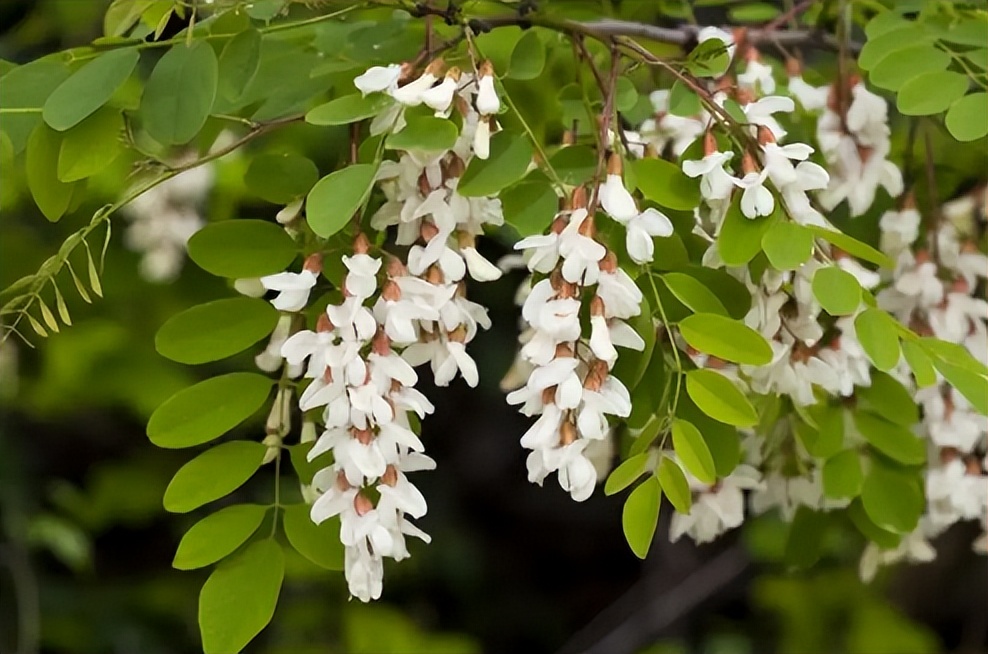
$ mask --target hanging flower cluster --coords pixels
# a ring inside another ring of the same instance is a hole
[[[345,547],[345,572],[351,594],[365,602],[380,597],[383,585],[383,558],[407,558],[406,536],[414,536],[428,542],[430,537],[409,521],[426,515],[427,502],[405,474],[435,468],[416,432],[416,423],[434,410],[432,403],[414,387],[419,377],[413,368],[429,362],[437,385],[446,386],[459,374],[472,387],[479,383],[476,365],[465,349],[479,329],[491,327],[486,309],[466,298],[465,276],[484,281],[500,278],[501,271],[478,252],[475,241],[487,225],[503,224],[500,202],[494,198],[466,198],[456,192],[458,181],[472,156],[487,156],[491,122],[499,106],[489,63],[484,63],[476,77],[452,67],[439,82],[444,63],[437,59],[416,79],[407,81],[408,66],[373,67],[354,81],[363,93],[387,93],[396,101],[374,119],[370,131],[398,133],[405,128],[404,108],[426,104],[445,119],[456,109],[464,124],[454,145],[447,151],[399,150],[397,160],[382,160],[375,177],[387,200],[370,219],[370,226],[381,233],[396,226],[395,244],[408,247],[406,259],[374,256],[368,236],[358,231],[350,254],[341,257],[347,272],[339,284],[342,302],[328,305],[312,330],[293,331],[293,314],[305,308],[323,270],[323,254],[309,255],[300,272],[284,272],[259,279],[264,290],[277,292],[271,303],[284,313],[268,345],[256,362],[261,369],[272,370],[284,360],[289,378],[303,373],[311,381],[298,398],[298,407],[307,415],[303,435],[314,443],[307,456],[312,461],[331,451],[333,464],[318,471],[304,494],[313,501],[311,517],[317,523],[339,516],[341,541]],[[269,447],[279,444],[286,418],[280,414],[269,421]],[[299,207],[293,208],[284,223],[291,230]],[[324,426],[317,437],[314,422]]]

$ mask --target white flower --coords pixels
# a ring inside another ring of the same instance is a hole
[[[862,555],[859,566],[859,575],[862,580],[867,583],[872,581],[877,573],[879,566],[892,564],[902,560],[907,560],[911,562],[931,562],[936,556],[936,551],[930,544],[921,527],[903,537],[898,546],[891,549],[883,549],[873,542],[869,542]]]
[[[478,281],[492,281],[500,278],[502,274],[501,270],[495,265],[482,256],[474,247],[461,247],[460,252],[465,262],[471,277]]]
[[[653,208],[649,208],[634,217],[626,223],[626,246],[630,257],[636,262],[640,264],[652,262],[654,250],[653,236],[668,237],[672,235],[673,231],[672,223],[664,214]]]
[[[782,96],[766,96],[743,107],[747,122],[756,126],[763,126],[769,129],[777,140],[782,139],[787,133],[775,119],[772,114],[780,112],[788,113],[794,111],[795,107],[794,101],[790,98]]]
[[[806,82],[801,75],[796,75],[789,78],[788,90],[799,102],[807,111],[815,112],[824,109],[827,105],[829,93],[829,87],[825,86],[821,87],[814,87]]]
[[[423,103],[427,106],[435,110],[437,116],[443,116],[449,109],[452,103],[455,92],[457,88],[457,81],[451,76],[447,74],[442,83],[422,93],[421,98]]]
[[[707,155],[701,160],[688,160],[683,162],[682,167],[684,173],[688,176],[694,178],[700,176],[701,180],[700,189],[702,197],[706,200],[725,200],[729,198],[733,190],[733,178],[727,171],[725,167],[733,156],[733,152],[714,152]]]
[[[605,415],[612,415],[625,418],[629,416],[632,408],[630,395],[626,387],[614,375],[609,375],[598,390],[584,389],[581,404],[577,414],[577,426],[581,437],[589,439],[603,439],[607,433],[608,423]]]
[[[396,89],[401,72],[401,66],[397,64],[392,64],[386,67],[376,66],[372,67],[362,74],[354,79],[354,84],[361,92],[365,97],[368,93],[377,92],[384,92],[391,93]]]
[[[559,251],[560,235],[554,231],[548,234],[528,236],[515,243],[514,249],[525,251],[524,255],[527,262],[528,269],[535,272],[548,273],[552,271],[559,259]]]
[[[716,487],[707,487],[687,473],[690,484],[695,496],[690,513],[686,515],[675,512],[672,517],[670,525],[670,540],[675,543],[683,534],[687,534],[698,544],[709,542],[726,531],[740,526],[744,519],[744,502],[743,491],[761,487],[760,474],[754,467],[742,463],[727,477],[721,480]]]
[[[476,99],[476,106],[479,113],[484,116],[497,114],[500,109],[500,102],[494,84],[494,78],[492,74],[482,74],[478,80],[478,91]]]
[[[624,185],[620,174],[611,173],[606,176],[605,182],[599,189],[601,205],[607,214],[616,220],[623,223],[638,215],[639,211],[633,198]]]
[[[490,152],[490,138],[491,132],[489,118],[483,117],[478,121],[473,141],[473,150],[475,155],[480,159],[488,159]]]
[[[642,292],[626,272],[619,268],[615,268],[613,272],[601,271],[598,281],[597,294],[603,301],[605,306],[605,316],[625,319],[638,315],[640,311],[640,305],[643,298]]]
[[[422,104],[423,100],[423,96],[433,85],[438,80],[433,74],[427,71],[417,79],[403,86],[391,91],[391,95],[401,104],[412,107]]]
[[[748,172],[742,179],[733,179],[734,185],[744,189],[741,200],[741,208],[743,215],[751,219],[761,216],[768,216],[774,211],[775,200],[770,190],[764,186],[768,170],[764,169],[760,172]]]
[[[376,276],[381,266],[381,260],[365,254],[356,254],[351,257],[343,255],[342,260],[349,272],[346,276],[344,287],[348,294],[364,299],[369,298],[377,290],[377,281]]]
[[[592,284],[596,283],[599,270],[597,263],[606,255],[606,248],[594,239],[580,233],[581,228],[588,217],[586,209],[578,209],[572,212],[568,223],[559,236],[559,254],[565,258],[562,269],[562,274],[565,280],[572,283],[579,283]]]
[[[279,295],[271,301],[272,305],[280,311],[297,312],[304,308],[308,301],[310,291],[315,285],[317,281],[317,273],[304,269],[299,273],[285,272],[262,277],[260,281],[266,290],[279,291]]]
[[[776,84],[773,75],[773,70],[771,66],[767,65],[756,59],[751,59],[747,64],[744,72],[739,74],[737,78],[738,83],[743,87],[749,87],[771,96],[776,90]]]
[[[838,267],[854,276],[863,289],[873,289],[880,283],[881,279],[879,274],[866,268],[857,260],[847,256],[837,258],[836,262]]]
[[[475,363],[471,357],[467,354],[463,342],[450,341],[445,344],[449,356],[443,360],[435,371],[435,382],[437,386],[447,386],[452,380],[458,371],[469,386],[476,387],[479,382],[479,374]]]

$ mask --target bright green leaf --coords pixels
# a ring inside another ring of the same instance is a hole
[[[937,381],[937,375],[931,358],[920,345],[912,341],[904,340],[901,344],[902,353],[909,366],[912,371],[918,387],[925,388],[934,385]]]
[[[317,525],[310,519],[310,507],[305,504],[295,504],[285,508],[283,515],[283,524],[286,536],[293,548],[313,563],[325,569],[341,571],[344,567],[344,548],[339,538],[340,530],[340,522],[338,517],[331,518]]]
[[[676,164],[662,159],[647,158],[633,161],[632,166],[639,189],[645,197],[664,207],[675,210],[693,211],[700,204],[699,181],[687,177]]]
[[[309,193],[306,203],[308,223],[315,233],[324,238],[329,238],[344,228],[367,198],[372,188],[377,167],[371,164],[357,164],[348,166],[319,180]]]
[[[171,397],[155,410],[148,423],[147,431],[149,438],[155,445],[165,448],[183,448],[205,443],[231,430],[249,417],[262,406],[270,394],[272,380],[258,373],[236,372],[208,379],[180,391]]]
[[[554,189],[548,182],[537,181],[520,183],[500,195],[505,221],[516,229],[522,237],[543,233],[549,227],[558,211],[558,197]]]
[[[337,98],[327,103],[319,105],[306,113],[305,119],[308,123],[321,126],[340,125],[348,124],[376,116],[389,106],[395,102],[391,97],[382,93],[376,93],[365,96],[358,93]]]
[[[655,476],[650,476],[629,495],[624,505],[622,516],[623,530],[627,541],[634,554],[644,560],[650,547],[657,525],[661,496],[661,489],[659,480]]]
[[[918,408],[909,391],[896,379],[890,375],[882,372],[873,372],[871,376],[871,384],[866,387],[858,387],[856,395],[863,406],[872,410],[887,420],[909,428],[920,420]]]
[[[968,89],[969,81],[966,75],[952,71],[940,71],[921,74],[912,78],[901,86],[897,98],[897,108],[903,115],[920,116],[935,114],[945,111],[957,100],[963,96]]]
[[[169,359],[186,364],[199,364],[220,360],[242,351],[266,337],[273,331],[279,319],[279,312],[269,303],[258,298],[239,297],[218,300],[195,306],[171,317],[158,331],[155,337],[155,346],[158,352]]]
[[[118,138],[124,127],[122,114],[119,110],[103,107],[63,134],[57,165],[57,174],[60,181],[71,182],[92,176],[108,167],[123,150]]]
[[[716,481],[716,469],[711,453],[699,430],[689,422],[678,418],[673,421],[672,428],[672,440],[674,449],[678,458],[687,470],[703,483],[712,484]]]
[[[282,271],[296,258],[297,250],[295,244],[282,227],[274,223],[259,220],[235,219],[211,223],[193,235],[188,244],[189,257],[198,265],[211,274],[234,279],[266,276]]]
[[[681,302],[695,312],[716,314],[727,317],[728,312],[717,296],[700,281],[688,274],[675,272],[661,274],[661,279],[675,297]]]
[[[202,129],[213,105],[218,86],[218,62],[212,47],[206,41],[197,41],[190,47],[183,43],[176,44],[160,59],[147,81],[141,103],[140,111],[144,127],[153,138],[165,145],[179,145],[189,142]]]
[[[761,246],[773,267],[781,271],[794,270],[804,263],[812,256],[814,241],[813,233],[801,225],[786,221],[779,221],[770,225],[762,237]]]
[[[870,262],[885,268],[894,268],[895,264],[889,257],[871,246],[841,232],[818,226],[808,226],[807,228],[817,237],[825,240],[851,255],[859,259]]]
[[[877,369],[884,371],[890,370],[898,364],[901,353],[899,343],[898,328],[894,318],[884,311],[876,308],[869,308],[856,317],[854,323],[856,335],[866,353]]]
[[[457,186],[457,192],[466,197],[486,196],[495,194],[509,186],[524,176],[532,159],[533,151],[531,145],[526,137],[507,130],[502,130],[491,138],[489,159],[474,157],[469,163]]]
[[[765,365],[772,361],[773,350],[764,337],[741,322],[720,315],[708,313],[697,313],[680,321],[678,326],[681,334],[688,344],[701,352],[729,361],[751,365]]]
[[[188,462],[177,471],[165,491],[163,501],[166,510],[175,513],[187,513],[205,504],[226,496],[244,484],[260,466],[267,449],[262,443],[248,441],[230,441],[218,445],[204,452]]]
[[[42,122],[41,113],[42,108],[50,94],[71,74],[70,70],[59,57],[53,56],[36,60],[16,68],[5,74],[0,82],[0,110],[23,110],[17,113],[5,113],[2,118],[2,128],[9,136],[15,154],[20,153],[26,145],[30,135],[38,123]]]
[[[815,273],[812,280],[812,289],[815,297],[825,311],[834,316],[853,314],[861,303],[861,288],[859,283],[853,275],[836,266],[828,266],[818,269]]]
[[[274,614],[284,577],[284,554],[279,544],[270,538],[256,542],[236,557],[221,564],[205,582],[199,597],[199,623],[204,654],[228,654],[241,651],[270,621]]]
[[[875,65],[869,77],[872,83],[881,88],[894,91],[898,91],[906,82],[922,74],[946,70],[951,61],[950,55],[927,42],[898,50],[888,55]]]
[[[861,494],[862,505],[869,518],[879,527],[897,533],[904,534],[915,530],[924,508],[924,501],[919,477],[875,462],[863,483]]]
[[[385,140],[386,147],[401,150],[418,150],[432,152],[439,152],[450,149],[456,141],[458,136],[458,131],[455,124],[449,120],[432,116],[422,116],[408,119],[407,124],[400,132],[389,134]]]
[[[538,78],[542,74],[546,61],[546,52],[538,34],[535,30],[529,29],[522,36],[515,45],[511,55],[507,75],[510,79],[529,80]]]
[[[673,115],[687,117],[697,116],[701,110],[701,105],[700,100],[696,93],[680,80],[676,80],[671,88],[669,97],[668,108],[669,113]]]
[[[595,171],[597,158],[594,150],[586,146],[579,145],[562,147],[550,157],[550,163],[563,182],[570,185],[584,184],[592,178]]]
[[[682,514],[689,514],[692,506],[692,493],[685,475],[677,462],[668,457],[662,457],[658,469],[658,478],[663,492],[677,511]]]
[[[962,97],[951,105],[945,117],[945,123],[951,135],[959,141],[965,142],[978,139],[988,134],[988,93],[982,92],[977,92]]]
[[[718,250],[722,260],[729,266],[742,266],[747,264],[761,251],[763,238],[776,219],[774,215],[750,219],[744,216],[740,208],[740,200],[735,198],[728,209],[717,239]]]
[[[745,427],[757,424],[758,417],[750,402],[730,380],[713,370],[694,370],[687,373],[686,385],[688,394],[702,412],[716,420],[731,425]]]
[[[854,423],[861,435],[876,449],[887,456],[906,465],[918,465],[926,462],[927,456],[925,442],[914,434],[906,427],[888,421],[878,416],[859,410],[854,412]]]
[[[859,453],[855,450],[851,449],[840,452],[826,461],[822,469],[822,480],[825,497],[833,499],[852,499],[860,494],[864,479]]]
[[[901,536],[896,533],[882,528],[876,525],[865,510],[860,499],[856,499],[848,506],[847,515],[860,533],[873,542],[885,549],[894,548],[901,542]]]
[[[122,48],[104,53],[86,64],[58,86],[46,100],[43,110],[43,118],[48,125],[59,131],[64,131],[76,125],[104,105],[131,74],[139,59],[138,50],[131,48]]]
[[[912,22],[904,22],[897,27],[887,30],[880,34],[868,39],[858,57],[858,65],[865,70],[870,70],[882,60],[889,55],[920,43],[933,42],[933,37],[925,32],[921,27]]]
[[[177,569],[189,570],[203,567],[219,561],[232,553],[245,542],[257,530],[268,510],[267,506],[252,504],[240,504],[226,507],[204,518],[191,527],[180,540],[172,565]]]
[[[606,481],[604,491],[606,495],[612,495],[625,489],[646,472],[649,455],[647,452],[632,456],[625,460],[610,473]]]
[[[951,386],[957,389],[971,404],[974,409],[983,415],[988,415],[988,376],[974,372],[941,359],[934,359],[934,365]]]

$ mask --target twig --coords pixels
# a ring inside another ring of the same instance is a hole
[[[598,159],[594,179],[595,187],[592,199],[588,207],[588,215],[594,216],[599,203],[600,187],[607,158],[607,151],[610,146],[610,127],[612,116],[614,112],[614,100],[616,93],[616,83],[620,69],[620,54],[616,45],[612,45],[611,52],[611,69],[606,85],[604,106],[601,115],[599,132],[600,136],[598,151]]]
[[[933,261],[939,263],[937,238],[936,234],[940,224],[941,216],[938,187],[937,183],[930,125],[924,132],[925,167],[928,187],[927,191],[929,202],[929,207],[926,221],[927,247]]]
[[[790,26],[794,21],[796,16],[820,0],[803,0],[802,2],[790,7],[784,12],[768,23],[763,27],[763,31],[770,32],[778,29],[783,23],[790,22]]]

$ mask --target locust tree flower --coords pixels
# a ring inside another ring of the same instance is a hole
[[[300,273],[285,272],[263,277],[260,280],[265,289],[280,292],[271,302],[273,306],[281,311],[296,312],[304,308],[308,301],[309,293],[318,281],[318,276],[322,268],[322,255],[314,254],[307,258]]]

